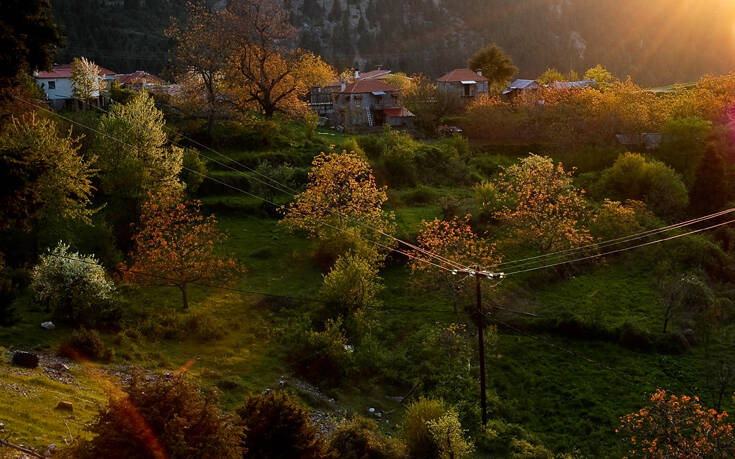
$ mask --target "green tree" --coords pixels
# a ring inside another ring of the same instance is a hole
[[[48,223],[69,220],[88,222],[94,211],[90,208],[92,194],[94,190],[92,182],[96,172],[91,165],[95,158],[86,161],[79,151],[81,137],[75,137],[68,133],[63,136],[58,133],[56,124],[47,118],[31,116],[21,119],[13,119],[0,136],[0,220],[1,228],[19,227],[28,230],[32,222],[42,220]]]
[[[374,263],[350,252],[339,257],[331,271],[324,276],[324,281],[321,290],[321,294],[325,302],[339,312],[350,314],[359,310],[376,306],[379,302],[378,295],[382,288],[377,268]]]
[[[165,123],[162,112],[155,107],[153,99],[144,91],[139,91],[126,104],[116,104],[101,118],[98,129],[102,133],[97,136],[94,148],[99,156],[97,164],[100,170],[100,186],[108,205],[107,213],[117,233],[118,242],[124,250],[128,247],[131,234],[130,224],[136,221],[139,214],[139,209],[149,194],[173,195],[178,193],[184,188],[179,179],[183,163],[183,149],[175,146],[167,145],[168,137],[164,131]]]
[[[17,84],[20,75],[24,72],[30,72],[36,70],[46,70],[50,68],[57,50],[62,44],[62,40],[58,30],[50,15],[51,2],[47,0],[6,0],[0,3],[0,91],[11,85]]]
[[[163,457],[204,459],[211,458],[233,459],[242,457],[244,449],[241,445],[242,428],[236,425],[230,417],[221,413],[218,407],[216,394],[211,391],[204,393],[186,378],[186,373],[149,376],[133,373],[129,383],[121,390],[114,387],[108,405],[100,409],[97,416],[88,427],[91,438],[78,440],[71,450],[69,456],[82,459],[106,457],[147,458],[159,458]]]
[[[656,154],[657,158],[671,166],[683,176],[686,184],[690,186],[692,185],[708,145],[709,138],[712,134],[712,123],[699,117],[693,116],[692,117],[669,119],[666,122],[662,131],[663,139],[660,147]]]
[[[492,44],[478,51],[468,62],[468,67],[475,72],[480,71],[488,79],[491,86],[505,85],[510,80],[517,74],[518,69],[513,63],[511,57],[507,55],[501,47],[495,44]]]
[[[670,167],[660,161],[654,160],[648,160],[638,153],[626,153],[619,156],[613,165],[602,173],[600,180],[593,187],[595,194],[620,200],[626,200],[631,199],[645,202],[647,207],[660,217],[673,218],[682,213],[688,204],[688,196],[687,189],[680,175]]]
[[[260,395],[251,395],[240,408],[236,411],[239,418],[238,424],[244,428],[243,445],[247,450],[246,458],[263,459],[288,459],[293,458],[312,459],[327,458],[331,456],[327,445],[318,435],[317,429],[311,423],[308,411],[300,407],[292,397],[284,392],[273,391]]]
[[[610,72],[601,65],[599,63],[598,65],[587,70],[584,75],[584,80],[593,80],[596,82],[597,88],[604,91],[610,88],[613,81],[614,81],[614,77],[611,72]]]
[[[103,267],[93,255],[84,255],[71,251],[68,245],[61,242],[54,248],[41,255],[39,262],[31,271],[31,286],[38,301],[46,305],[47,310],[52,310],[58,319],[77,323],[94,323],[98,321],[105,321],[115,289],[113,282],[108,278]]]
[[[558,69],[554,68],[549,68],[543,72],[536,80],[540,84],[544,85],[546,84],[550,84],[554,82],[558,82],[567,81],[567,79]]]

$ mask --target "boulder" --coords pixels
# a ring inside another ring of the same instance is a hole
[[[66,411],[73,412],[73,403],[69,401],[60,401],[55,408],[55,410]]]
[[[37,368],[39,364],[39,357],[35,353],[23,351],[16,351],[13,353],[12,360],[13,364],[23,367],[28,368]]]

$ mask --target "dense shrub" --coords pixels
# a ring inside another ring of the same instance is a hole
[[[92,329],[81,328],[73,332],[70,339],[61,344],[59,351],[60,355],[76,360],[95,360],[108,362],[114,359],[115,354],[114,349],[110,349],[106,347],[98,332]]]
[[[688,193],[681,176],[670,167],[657,160],[648,160],[639,154],[631,153],[625,153],[616,160],[612,167],[604,171],[599,181],[592,189],[597,196],[625,200],[631,199],[642,201],[659,217],[674,218],[681,214],[688,204]]]
[[[93,255],[83,255],[76,252],[71,252],[68,245],[60,242],[55,248],[41,255],[39,263],[32,270],[32,287],[38,300],[54,312],[55,316],[61,320],[87,324],[109,323],[118,319],[118,313],[113,304],[114,285],[105,273],[104,269]]]
[[[303,317],[291,321],[286,329],[285,338],[290,346],[289,360],[291,364],[301,376],[313,382],[331,385],[335,384],[344,376],[350,373],[353,368],[353,360],[352,349],[349,345],[343,329],[341,317],[335,320],[327,320],[322,331],[312,330],[311,321]]]
[[[699,117],[694,116],[682,118],[667,119],[662,132],[663,139],[660,147],[655,155],[659,159],[672,167],[683,176],[687,185],[691,186],[694,181],[696,173],[704,156],[708,140],[712,132],[712,123]]]
[[[655,217],[649,212],[643,202],[630,200],[622,203],[605,199],[592,220],[590,227],[591,234],[599,239],[606,240],[628,235],[642,231],[647,228],[655,225],[656,221]]]
[[[387,437],[381,433],[376,422],[358,416],[339,425],[331,436],[330,445],[335,454],[342,459],[398,459],[406,457],[405,446],[397,439]]]
[[[79,439],[69,452],[69,456],[80,459],[105,457],[152,458],[165,456],[173,458],[242,458],[242,429],[221,413],[217,407],[217,397],[213,392],[203,393],[183,375],[169,374],[149,377],[133,374],[123,392],[113,393],[108,405],[101,409],[87,429],[94,436],[89,439]]]
[[[440,419],[446,414],[447,410],[443,401],[421,398],[408,405],[401,426],[401,433],[409,453],[413,458],[438,458],[440,453],[439,446],[435,440],[429,428],[429,423]]]
[[[320,292],[324,301],[333,311],[348,315],[362,309],[376,306],[379,302],[378,296],[382,288],[377,267],[369,261],[359,256],[349,253],[338,258],[332,270],[326,275]]]
[[[499,419],[490,419],[480,434],[476,436],[476,444],[479,452],[484,453],[488,453],[493,457],[508,457],[518,459],[551,459],[555,456],[541,444],[534,436],[518,425],[509,423]]]
[[[318,435],[317,429],[311,424],[309,413],[298,405],[296,401],[286,393],[272,391],[261,395],[251,395],[236,412],[239,417],[238,424],[244,428],[243,440],[244,446],[247,450],[245,457],[257,459],[289,459],[293,458],[314,459],[331,457],[327,445]]]

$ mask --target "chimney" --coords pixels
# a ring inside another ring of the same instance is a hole
[[[359,71],[356,70],[355,73],[355,78],[356,80],[359,79],[360,76]]]
[[[482,76],[482,70],[478,70],[477,73],[479,76]]]

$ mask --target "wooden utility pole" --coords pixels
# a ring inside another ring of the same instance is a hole
[[[484,339],[484,314],[482,310],[482,300],[481,279],[501,279],[505,277],[505,273],[493,273],[485,271],[481,271],[478,267],[473,267],[469,269],[455,272],[455,274],[463,273],[475,278],[476,282],[476,309],[478,333],[478,345],[480,369],[480,390],[482,417],[482,421],[483,427],[487,422],[486,382],[485,358]]]

